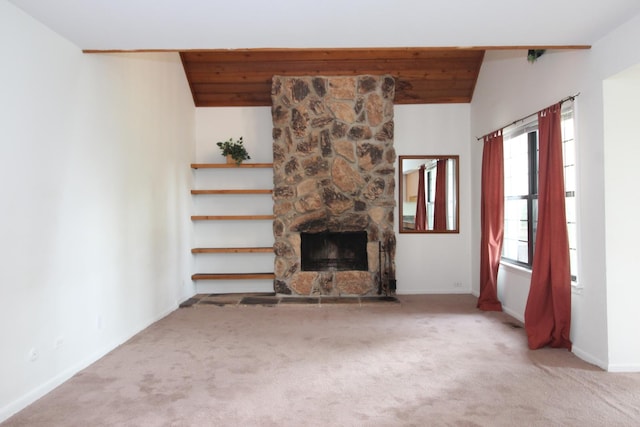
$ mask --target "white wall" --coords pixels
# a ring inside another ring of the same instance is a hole
[[[0,194],[2,205],[0,233],[0,421],[29,404],[154,321],[176,308],[178,302],[193,294],[190,276],[190,172],[188,165],[194,158],[194,109],[179,58],[176,54],[84,55],[81,51],[4,0],[0,2],[0,49],[5,59],[0,70]]]
[[[593,45],[586,72],[585,86],[589,88],[587,95],[580,106],[583,130],[577,137],[600,142],[578,160],[590,167],[597,163],[602,169],[589,171],[583,170],[581,179],[584,183],[584,187],[595,190],[588,206],[581,203],[582,215],[588,214],[590,208],[599,213],[605,209],[606,200],[602,198],[605,184],[609,179],[610,170],[605,170],[603,164],[605,149],[611,142],[604,134],[603,81],[640,62],[640,50],[636,48],[640,38],[640,15],[637,15]],[[609,302],[606,295],[589,295],[579,314],[584,321],[576,332],[582,341],[580,346],[589,349],[590,329],[608,328],[609,316],[616,312],[618,327],[626,321],[631,325],[638,325],[638,310],[629,310],[624,306],[618,305],[620,300]],[[584,227],[582,235],[583,245],[589,245],[586,258],[582,256],[582,266],[585,270],[584,276],[594,272],[593,265],[598,269],[604,260],[606,264],[604,272],[598,271],[597,280],[610,271],[609,263],[611,259],[636,248],[634,242],[629,240],[614,251],[607,250],[602,253],[607,244],[601,240],[602,236],[596,230]],[[640,360],[631,361],[624,353],[623,346],[613,345],[612,337],[607,337],[608,341],[606,370],[640,370]],[[607,319],[603,324],[595,325],[595,319],[599,319],[603,312]],[[617,285],[604,278],[602,283],[606,283],[607,291]],[[618,368],[617,363],[621,363],[629,368],[633,365],[634,369]],[[630,300],[634,295],[629,295]]]
[[[471,275],[471,216],[470,209],[469,138],[470,108],[468,104],[456,104],[432,105],[395,105],[394,110],[394,144],[397,155],[460,155],[460,234],[398,234],[398,209],[395,210],[397,243],[396,264],[397,294],[447,293],[470,293],[472,280]],[[398,185],[396,181],[396,198],[398,193]]]
[[[196,157],[198,163],[224,163],[225,159],[221,155],[220,149],[215,144],[219,141],[225,141],[230,138],[237,139],[242,136],[246,148],[252,159],[247,162],[258,163],[264,162],[269,163],[273,161],[272,117],[270,107],[228,107],[224,108],[196,108]]]
[[[196,157],[198,163],[226,163],[216,142],[243,137],[243,142],[251,158],[247,163],[273,163],[272,119],[270,107],[229,107],[225,108],[196,108]],[[272,221],[257,220],[253,221],[198,221],[193,224],[195,247],[215,247],[226,246],[233,247],[272,246],[274,241]],[[199,169],[193,172],[195,189],[273,189],[273,170],[269,169]],[[273,214],[273,204],[271,195],[198,195],[193,198],[195,215],[224,215]],[[272,272],[274,268],[274,253],[255,253],[251,254],[195,254],[195,273],[260,272]],[[273,292],[273,280],[254,279],[250,280],[230,280],[198,281],[196,287],[197,293],[254,292]]]
[[[580,92],[576,103],[578,182],[578,215],[579,287],[574,290],[572,301],[572,337],[575,354],[605,369],[612,369],[607,329],[608,313],[626,311],[621,305],[607,306],[607,262],[620,251],[633,250],[633,241],[617,248],[615,252],[605,251],[605,171],[603,158],[608,141],[603,138],[603,102],[602,85],[606,78],[640,61],[640,51],[634,47],[640,39],[640,16],[637,16],[592,46],[592,50],[576,51],[549,51],[532,65],[526,61],[526,51],[507,51],[489,52],[482,67],[471,107],[471,131],[474,136],[481,136],[525,115],[535,112],[567,96]],[[529,275],[502,266],[499,277],[499,295],[507,311],[522,319],[528,291]],[[471,166],[473,179],[472,200],[474,224],[473,247],[479,246],[481,144],[471,142],[473,161]],[[479,253],[473,252],[473,292],[478,293]],[[626,366],[638,364],[639,360],[632,361],[622,358]],[[629,321],[636,316],[627,312],[623,317]]]
[[[394,106],[395,133],[394,144],[397,155],[422,154],[452,154],[460,156],[460,234],[397,234],[397,255],[396,259],[398,294],[431,293],[469,293],[471,289],[470,264],[470,237],[471,233],[469,163],[469,105],[463,104],[445,105],[398,105]],[[251,108],[198,108],[196,115],[197,162],[224,162],[214,142],[243,136],[253,162],[272,162],[272,128],[271,111],[269,107]],[[248,238],[258,244],[265,244],[266,239],[271,238],[269,245],[273,244],[273,237],[265,235],[263,227],[256,225],[251,233],[235,233],[229,224],[195,224],[196,238],[200,244],[207,244],[211,238],[242,244]],[[198,283],[198,290],[204,292],[221,292],[230,288],[242,291],[273,291],[272,283],[236,283]],[[224,259],[219,256],[212,256],[205,260],[196,260],[197,268],[225,268],[221,263],[234,262],[237,256],[231,255]],[[196,209],[202,209],[198,214],[218,214],[222,206],[215,207],[213,203],[224,204],[219,195],[214,201],[196,201]],[[196,186],[205,185],[205,179],[210,187],[217,185],[214,171],[197,171],[196,176]],[[239,188],[247,184],[247,171],[237,174],[239,181],[224,184],[229,188],[233,185]],[[266,257],[257,255],[250,260],[260,265]],[[236,197],[232,203],[237,206],[238,196],[229,196]],[[225,177],[230,172],[224,170]]]
[[[609,369],[616,371],[640,370],[640,340],[634,339],[637,335],[637,328],[640,323],[640,312],[637,308],[637,304],[640,299],[640,288],[637,282],[637,252],[634,248],[640,239],[640,229],[637,225],[636,212],[640,212],[640,192],[632,190],[636,182],[640,182],[640,170],[637,166],[637,160],[640,156],[637,123],[640,110],[638,103],[640,96],[640,66],[636,66],[604,81],[605,190],[606,246],[606,253],[616,255],[607,257],[607,283],[609,354]],[[618,250],[625,247],[629,250]]]

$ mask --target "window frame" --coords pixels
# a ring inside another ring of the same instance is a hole
[[[527,139],[526,143],[527,149],[527,194],[523,193],[514,195],[505,195],[505,207],[508,201],[522,200],[526,201],[527,223],[527,263],[518,259],[508,257],[504,255],[504,244],[500,259],[511,264],[520,266],[530,270],[533,262],[533,253],[535,245],[535,221],[533,221],[535,209],[533,205],[537,202],[538,194],[537,190],[538,184],[538,150],[537,137],[538,131],[536,119],[535,123],[527,123],[507,135],[511,136],[506,141],[516,138],[522,135],[526,135]],[[530,155],[532,152],[536,152],[535,156]],[[536,171],[536,173],[531,173],[531,171]]]
[[[531,271],[533,262],[537,221],[538,179],[539,174],[538,165],[539,154],[538,135],[538,121],[537,114],[520,123],[511,125],[503,130],[504,144],[517,137],[527,133],[527,140],[528,194],[504,196],[505,208],[508,200],[527,200],[527,262],[504,256],[505,245],[502,246],[501,263],[516,266]],[[562,107],[562,126],[563,162],[565,185],[567,181],[566,172],[567,166],[573,166],[574,176],[574,183],[577,179],[577,163],[575,157],[576,142],[575,137],[575,107],[574,102],[570,101]],[[575,251],[574,262],[578,262],[577,226],[578,222],[576,209],[577,205],[577,188],[569,190],[565,189],[565,204],[567,198],[573,198],[573,209],[575,217],[572,222],[567,217],[567,228],[571,222],[576,227],[575,247],[571,247],[571,235],[570,239],[570,251]],[[572,141],[574,153],[573,163],[568,165],[565,150],[567,141]],[[565,117],[569,117],[573,122],[574,128],[570,138],[565,138]],[[572,265],[572,271],[571,278],[572,282],[577,282],[577,265]],[[506,225],[504,234],[506,238]],[[505,226],[507,220],[505,214]],[[535,156],[530,155],[535,152]],[[507,165],[505,160],[505,170]]]

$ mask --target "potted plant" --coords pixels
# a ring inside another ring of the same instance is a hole
[[[243,137],[241,137],[235,142],[232,137],[228,140],[223,142],[217,142],[217,146],[221,149],[223,156],[227,157],[227,163],[236,163],[238,166],[245,160],[251,159],[246,149],[243,144]]]

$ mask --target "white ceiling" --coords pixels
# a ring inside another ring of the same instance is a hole
[[[609,31],[640,12],[640,0],[448,0],[433,1],[425,0],[115,0],[8,0],[83,49],[199,49],[282,47],[287,48],[316,47],[351,47],[524,46],[592,44]]]

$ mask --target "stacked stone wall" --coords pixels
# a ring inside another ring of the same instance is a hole
[[[395,252],[394,218],[395,196],[395,164],[393,109],[395,82],[391,76],[373,76],[335,77],[312,76],[292,77],[274,76],[272,82],[273,147],[274,161],[274,199],[275,275],[274,288],[277,293],[303,295],[367,295],[375,293],[378,289],[382,267],[393,269]],[[368,239],[367,247],[369,271],[345,271],[301,272],[300,267],[300,232],[355,231],[367,231]],[[381,243],[392,261],[380,265],[378,248]]]

